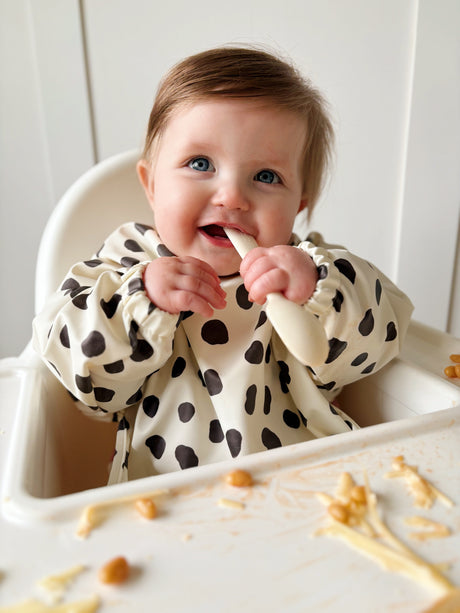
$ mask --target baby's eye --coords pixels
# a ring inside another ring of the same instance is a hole
[[[194,158],[188,162],[188,166],[194,170],[201,172],[206,172],[214,170],[214,168],[212,164],[207,158],[203,157]]]
[[[269,184],[273,184],[280,183],[281,181],[280,177],[274,171],[268,170],[263,170],[259,172],[254,176],[254,180]]]

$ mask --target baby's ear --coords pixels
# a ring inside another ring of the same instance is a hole
[[[309,198],[305,197],[300,202],[298,210],[298,213],[308,208],[308,199]]]
[[[142,159],[138,161],[136,166],[137,174],[140,182],[144,189],[147,198],[151,206],[153,206],[153,176],[151,165],[148,161]]]

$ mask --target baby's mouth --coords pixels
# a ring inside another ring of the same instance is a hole
[[[209,225],[203,226],[199,229],[207,235],[213,238],[220,238],[227,239],[227,236],[223,227],[215,224],[211,224]]]

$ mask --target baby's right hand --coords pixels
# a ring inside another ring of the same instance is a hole
[[[199,313],[205,317],[211,317],[214,309],[222,309],[226,306],[225,292],[220,285],[220,280],[213,268],[204,261],[191,257],[163,257],[152,261],[147,266],[144,273],[144,283],[146,292],[149,298],[156,306],[165,311],[173,314],[177,314],[183,311],[190,311]]]

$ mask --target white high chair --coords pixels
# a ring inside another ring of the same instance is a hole
[[[109,234],[124,222],[135,221],[148,224],[152,222],[152,214],[136,173],[136,163],[140,156],[139,150],[132,150],[108,158],[87,171],[70,187],[60,200],[50,217],[41,240],[37,261],[35,285],[35,312],[40,311],[47,297],[56,290],[67,271],[73,263],[89,257],[95,252]]]
[[[104,499],[113,495],[107,490],[141,487],[134,482],[104,489],[108,476],[107,468],[113,449],[116,424],[108,424],[89,419],[76,410],[69,394],[35,353],[29,344],[21,357],[2,361],[0,373],[8,385],[14,380],[13,391],[7,393],[0,387],[0,408],[11,417],[13,408],[15,424],[4,482],[4,495],[9,501],[6,513],[13,518],[46,518],[66,509],[84,504],[85,500]],[[152,214],[136,174],[135,166],[140,153],[129,151],[110,158],[92,168],[73,184],[56,206],[44,231],[37,260],[35,303],[36,312],[41,310],[48,296],[57,289],[71,265],[94,254],[108,235],[125,221],[152,223]],[[377,425],[396,427],[395,421],[430,412],[435,421],[439,410],[460,405],[460,388],[442,378],[442,365],[449,353],[458,353],[459,340],[412,321],[402,354],[380,371],[347,387],[341,398],[342,408],[362,426]],[[319,440],[318,447],[338,444]]]

